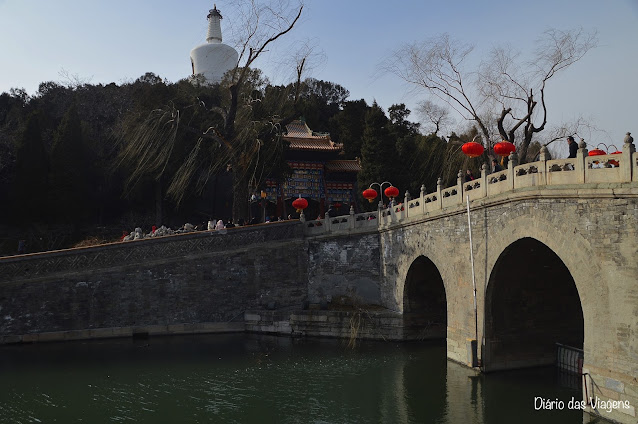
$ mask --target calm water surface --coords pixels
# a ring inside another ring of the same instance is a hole
[[[552,369],[539,369],[475,377],[468,369],[445,360],[445,342],[410,344],[371,342],[361,343],[352,351],[340,340],[296,339],[237,334],[158,338],[136,341],[130,339],[0,347],[0,423],[388,423],[583,423],[583,414],[576,410],[534,411],[534,396],[561,400],[580,399],[580,390],[566,388]]]

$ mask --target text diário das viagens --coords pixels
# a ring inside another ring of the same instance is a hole
[[[573,397],[566,403],[565,401],[558,399],[548,399],[536,396],[534,399],[534,406],[535,410],[562,410],[566,408],[574,410],[584,410],[588,405],[595,410],[605,410],[606,412],[610,412],[614,409],[626,409],[630,408],[630,404],[628,400],[621,401],[619,400],[603,400],[596,398],[590,398],[588,403],[584,400],[577,400]]]

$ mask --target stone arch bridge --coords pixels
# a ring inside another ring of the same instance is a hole
[[[391,208],[315,221],[275,223],[216,232],[197,233],[73,250],[0,258],[0,341],[5,343],[121,336],[244,330],[345,336],[343,310],[365,310],[370,322],[362,335],[400,339],[446,337],[448,358],[488,372],[555,362],[557,342],[583,352],[575,365],[581,375],[585,396],[618,402],[619,407],[598,413],[621,422],[634,422],[638,400],[638,157],[632,143],[625,143],[622,154],[592,157],[581,147],[576,159],[552,160],[542,156],[539,162],[517,166],[513,157],[507,169],[464,184],[459,173],[457,185],[409,198]]]

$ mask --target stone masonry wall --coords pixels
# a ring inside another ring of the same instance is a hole
[[[271,307],[278,305],[301,305],[307,296],[307,254],[299,226],[294,224],[270,224],[265,226],[228,230],[226,234],[206,233],[168,237],[164,240],[145,240],[54,254],[7,258],[0,262],[0,274],[6,279],[0,283],[0,333],[6,342],[21,341],[20,336],[37,333],[74,331],[104,328],[135,328],[208,323],[225,323],[233,320],[242,321],[245,309]],[[112,257],[128,257],[116,265],[111,261]],[[39,271],[51,268],[49,276]],[[98,269],[82,266],[90,262]],[[52,266],[37,262],[49,260]],[[62,272],[55,272],[57,265]],[[13,270],[13,279],[8,279]]]
[[[379,236],[376,232],[372,234],[346,235],[328,238],[324,237],[311,239],[308,244],[308,295],[310,303],[336,303],[340,300],[368,305],[379,305],[381,300],[380,293],[380,261]]]

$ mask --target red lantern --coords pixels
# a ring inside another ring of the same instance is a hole
[[[399,195],[399,191],[396,187],[392,186],[385,188],[384,194],[389,198],[394,198],[398,196]]]
[[[590,151],[589,150],[588,156],[595,156],[602,155],[606,155],[606,152],[600,149],[594,149]]]
[[[516,151],[515,145],[508,141],[502,141],[494,145],[494,153],[502,157],[509,156],[509,154]]]
[[[369,188],[363,191],[363,197],[369,201],[371,204],[376,197],[377,197],[377,193],[376,190]]]
[[[616,160],[609,160],[609,163],[614,166],[617,167],[619,167],[619,162]],[[620,151],[615,151],[609,154],[615,155],[618,154],[622,154],[622,152]]]
[[[614,166],[617,167],[619,167],[619,162],[616,160],[610,160],[609,163]],[[618,154],[622,154],[622,151],[615,151],[609,154],[615,155]]]
[[[464,144],[463,143],[462,149],[463,153],[467,156],[471,158],[477,157],[483,154],[484,150],[484,148],[482,144],[472,141],[473,142],[468,142]]]
[[[335,204],[334,202],[334,207],[338,209],[341,208],[342,204],[340,202],[336,202]]]
[[[308,202],[306,199],[299,197],[299,198],[295,200],[292,202],[292,206],[296,209],[297,213],[298,213],[307,208],[308,206]]]

